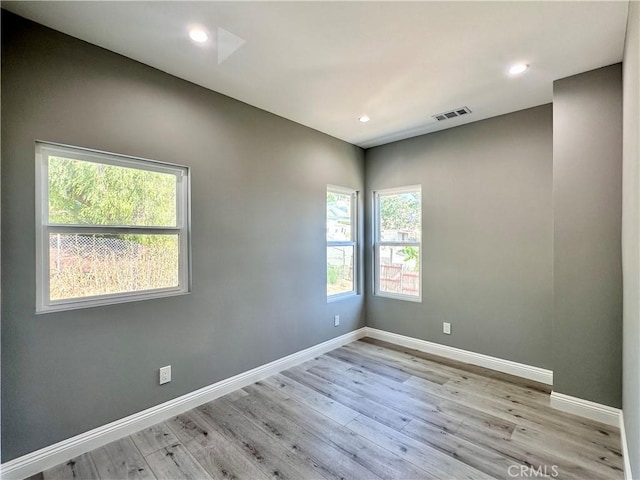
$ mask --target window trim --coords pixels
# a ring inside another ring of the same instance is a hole
[[[374,296],[413,302],[422,303],[423,277],[422,272],[423,268],[422,229],[422,185],[414,185],[377,190],[373,191],[373,223],[373,239],[372,246],[373,250],[372,257],[373,262],[372,291]],[[418,296],[386,292],[380,291],[380,275],[379,248],[386,246],[417,246],[419,249],[419,289]],[[414,193],[416,192],[420,193],[420,231],[421,229],[420,241],[405,241],[407,242],[397,241],[392,242],[386,241],[381,241],[381,221],[380,196],[403,194],[401,193]]]
[[[36,140],[35,145],[35,157],[36,203],[35,207],[36,225],[36,314],[71,310],[188,294],[191,290],[191,204],[190,200],[191,182],[190,168],[186,166],[80,147]],[[177,234],[179,239],[178,276],[178,286],[130,292],[125,292],[56,300],[50,300],[50,269],[49,233],[118,234]],[[177,176],[176,191],[176,226],[93,225],[89,224],[57,224],[49,222],[48,177],[48,158],[51,154],[88,162],[132,168],[148,171],[173,174]]]
[[[358,204],[359,192],[355,189],[328,184],[326,189],[326,193],[330,192],[345,195],[351,195],[351,241],[332,241],[326,240],[325,257],[325,266],[328,261],[326,254],[328,248],[332,247],[349,246],[353,246],[353,288],[351,291],[330,295],[327,294],[327,303],[331,303],[353,297],[360,294],[359,267],[359,223],[359,209]],[[326,222],[326,194],[325,196],[325,224]],[[325,289],[328,280],[325,276]]]

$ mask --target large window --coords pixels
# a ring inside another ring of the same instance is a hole
[[[333,186],[327,186],[327,206],[326,226],[327,252],[327,299],[332,300],[337,300],[357,293],[357,258],[358,254],[357,241],[357,191]]]
[[[375,228],[374,237],[375,277],[374,293],[378,295],[414,301],[421,301],[421,186],[412,186],[402,188],[381,190],[374,193],[374,216]]]
[[[37,142],[36,146],[37,198],[36,211],[37,253],[37,292],[36,311],[41,312],[62,310],[181,294],[189,291],[189,169],[184,167],[77,148]]]

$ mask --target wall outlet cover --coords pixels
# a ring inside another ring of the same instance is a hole
[[[335,315],[334,318],[334,326],[336,327],[340,325],[340,317],[339,315]]]
[[[446,334],[451,334],[451,324],[446,322],[443,322],[443,333]]]
[[[159,382],[161,385],[167,383],[171,382],[171,366],[169,365],[170,366],[166,366],[159,369]]]

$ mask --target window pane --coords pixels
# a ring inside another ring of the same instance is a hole
[[[382,246],[378,248],[378,254],[377,258],[379,271],[379,291],[384,292],[420,297],[420,270],[419,247],[409,246],[399,247]]]
[[[382,195],[379,197],[380,209],[380,241],[420,241],[421,221],[421,196],[420,192],[412,192],[408,193]]]
[[[341,246],[339,247],[327,247],[327,296],[350,292],[354,291],[354,246]]]
[[[327,224],[326,229],[327,237],[327,241],[352,241],[352,196],[348,194],[344,194],[328,191],[327,194]]]
[[[66,224],[122,225],[131,226],[177,226],[176,201],[177,175],[51,156],[48,159],[49,207],[49,223]]]
[[[127,292],[136,292],[153,289],[175,287],[179,285],[178,277],[179,239],[178,235],[98,235],[76,234],[50,234],[49,240],[50,258],[50,300],[57,300]]]

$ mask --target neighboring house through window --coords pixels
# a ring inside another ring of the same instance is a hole
[[[374,295],[421,302],[421,186],[416,186],[406,187],[374,191]]]
[[[326,257],[327,261],[327,300],[337,300],[349,296],[357,294],[358,288],[357,276],[358,239],[357,216],[357,194],[355,190],[329,185],[327,189],[326,237],[327,241]]]

